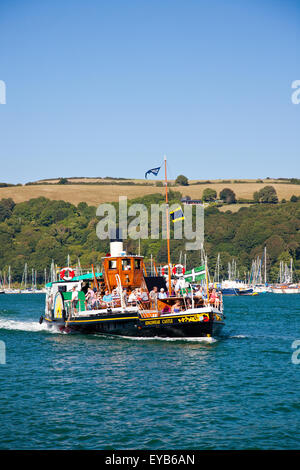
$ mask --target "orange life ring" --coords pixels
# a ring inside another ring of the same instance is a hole
[[[65,281],[67,281],[72,280],[75,275],[75,273],[73,269],[68,267],[64,267],[60,272],[60,278]]]

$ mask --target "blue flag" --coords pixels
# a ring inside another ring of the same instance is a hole
[[[153,175],[157,176],[158,173],[161,167],[156,167],[158,168],[154,168],[149,170],[145,173],[145,177],[147,180],[147,175],[152,173]]]

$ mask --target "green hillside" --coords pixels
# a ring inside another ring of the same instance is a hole
[[[100,264],[102,258],[109,250],[109,241],[100,241],[96,234],[96,226],[99,220],[96,216],[96,208],[81,202],[76,206],[68,202],[51,200],[41,197],[16,204],[10,199],[1,199],[0,204],[0,268],[2,276],[11,267],[13,280],[20,282],[26,261],[30,274],[32,268],[37,270],[39,284],[44,282],[44,268],[49,269],[52,259],[59,266],[63,266],[69,254],[72,262],[75,265],[79,257],[82,267]],[[241,277],[250,269],[252,260],[261,255],[266,244],[268,255],[268,271],[270,280],[277,281],[280,260],[288,262],[293,258],[296,277],[300,278],[300,203],[296,197],[294,202],[271,204],[254,204],[250,207],[244,207],[236,212],[226,211],[219,211],[217,207],[211,206],[205,209],[205,249],[207,253],[211,272],[213,272],[218,253],[220,253],[222,266],[221,273],[227,277],[227,265],[234,257]],[[149,259],[152,254],[157,263],[166,263],[167,257],[165,240],[141,240],[141,254]],[[164,196],[160,194],[152,194],[140,198],[131,200],[129,205],[138,202],[150,207],[152,203],[164,203]],[[171,240],[172,262],[178,263],[180,252],[184,252],[184,240]],[[199,251],[188,251],[187,256],[188,269],[199,264]],[[138,240],[128,240],[125,245],[128,252],[137,252]],[[176,202],[180,203],[181,196],[179,192],[170,191],[170,203]]]

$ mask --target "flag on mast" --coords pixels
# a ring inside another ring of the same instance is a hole
[[[170,215],[171,219],[173,222],[174,223],[176,222],[184,219],[184,215],[182,210],[180,206],[179,207],[172,211],[170,211]]]
[[[153,168],[149,170],[145,173],[145,177],[147,180],[147,176],[148,174],[152,174],[156,176],[158,175],[156,174],[158,174],[161,167],[155,167],[157,168]]]
[[[203,266],[195,267],[194,269],[185,272],[184,278],[186,282],[194,282],[202,280],[205,280],[206,276],[206,267],[205,265],[201,265]]]

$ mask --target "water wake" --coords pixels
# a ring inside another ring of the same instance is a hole
[[[15,330],[33,332],[40,332],[45,331],[51,333],[58,333],[58,331],[57,330],[53,328],[49,328],[48,324],[43,323],[41,324],[40,325],[38,321],[19,321],[3,319],[0,319],[0,331],[1,329],[10,330]]]
[[[156,337],[142,337],[115,335],[102,335],[96,334],[94,335],[100,337],[105,337],[105,339],[116,339],[116,338],[133,341],[152,341],[175,342],[183,342],[202,343],[211,344],[217,342],[218,340],[212,337],[178,337],[174,338],[162,337],[154,336]]]

